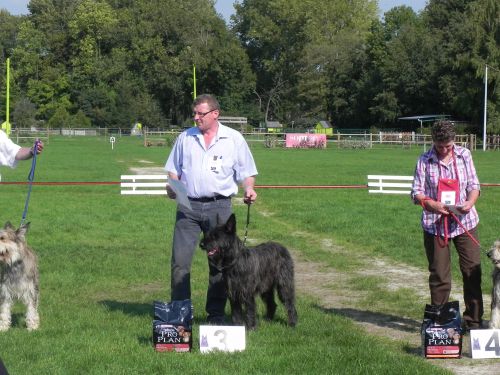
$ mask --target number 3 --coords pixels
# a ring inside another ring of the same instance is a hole
[[[217,336],[222,335],[222,338],[220,338],[219,342],[223,344],[223,349],[221,350],[227,350],[226,338],[227,334],[225,330],[217,330],[216,332],[215,330],[214,336]]]

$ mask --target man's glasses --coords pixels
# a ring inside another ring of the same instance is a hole
[[[208,114],[212,112],[218,110],[216,109],[212,109],[212,110],[205,112],[198,112],[194,111],[192,114],[193,119],[194,118],[198,115],[200,119],[201,119],[207,115]]]

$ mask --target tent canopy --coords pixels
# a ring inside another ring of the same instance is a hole
[[[442,114],[441,115],[435,114],[431,115],[420,115],[403,117],[399,117],[398,120],[409,120],[407,121],[415,120],[419,122],[420,124],[421,131],[422,133],[423,126],[423,122],[435,122],[436,120],[440,120],[445,119],[451,117],[450,115],[446,115]]]
[[[402,117],[398,118],[398,120],[414,120],[426,122],[429,121],[433,121],[450,117],[450,115],[416,115],[418,116],[414,116]]]

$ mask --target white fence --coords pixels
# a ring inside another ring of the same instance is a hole
[[[121,175],[121,195],[167,195],[166,188],[168,177],[167,175]]]
[[[415,146],[430,147],[432,143],[431,136],[412,132],[385,132],[367,133],[336,133],[328,137],[327,143],[335,145],[340,148],[371,148],[377,145],[387,145],[406,148],[410,148]],[[69,129],[36,129],[14,128],[11,133],[19,140],[26,138],[30,139],[39,138],[48,139],[52,135],[77,136],[127,136],[131,135],[131,128],[103,128]],[[235,126],[241,126],[242,133],[249,142],[267,142],[267,138],[276,138],[279,144],[284,143],[285,133],[263,133],[256,130],[252,132],[244,132],[243,129],[246,123],[247,119],[243,117],[221,117],[223,123],[231,124]],[[149,138],[160,145],[170,146],[172,137],[176,137],[183,129],[168,130],[144,127],[143,131],[145,140]],[[456,136],[455,143],[473,150],[477,150],[477,136],[473,134]],[[496,150],[500,149],[500,136],[494,135],[487,138],[487,149]]]
[[[412,186],[413,176],[402,176],[380,175],[368,175],[367,177],[368,181],[369,193],[396,194],[409,194]]]
[[[50,131],[46,130],[26,129],[14,128],[11,132],[10,136],[17,144],[24,143],[34,143],[38,139],[42,141],[47,144],[49,143]]]
[[[349,134],[337,133],[333,136],[335,143],[344,148],[371,148],[375,146],[384,144],[387,145],[400,146],[403,148],[410,148],[414,146],[422,146],[425,148],[429,147],[433,144],[431,135],[421,134],[413,132],[377,132],[379,133]],[[477,146],[477,137],[474,133],[467,135],[456,135],[455,142],[458,145],[469,148],[471,150],[476,150]]]

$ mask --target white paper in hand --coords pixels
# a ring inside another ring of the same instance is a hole
[[[178,204],[183,206],[190,210],[192,210],[187,194],[187,191],[185,185],[179,180],[169,179],[168,182],[170,186],[175,193],[176,194],[176,198],[175,198]]]

